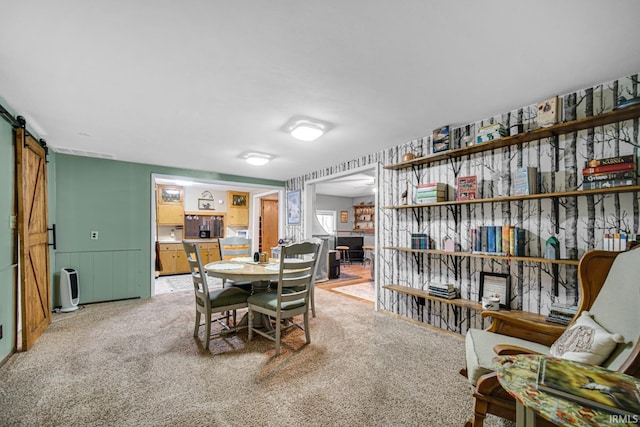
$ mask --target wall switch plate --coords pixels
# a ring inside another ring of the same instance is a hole
[[[15,229],[16,227],[16,216],[11,214],[9,223],[10,229]]]
[[[91,235],[90,236],[91,240],[98,240],[98,238],[99,232],[97,231],[91,231]]]

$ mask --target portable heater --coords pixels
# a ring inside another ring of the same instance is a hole
[[[60,289],[61,312],[70,312],[78,309],[79,295],[78,275],[76,270],[69,268],[64,268],[61,270],[60,283],[59,291]]]

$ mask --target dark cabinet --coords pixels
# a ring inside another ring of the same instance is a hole
[[[192,215],[186,214],[185,219],[184,238],[188,239],[207,238],[216,238],[223,237],[224,231],[224,220],[222,215]]]

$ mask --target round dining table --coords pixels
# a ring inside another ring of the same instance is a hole
[[[217,261],[206,264],[204,267],[208,276],[236,282],[251,282],[251,293],[264,292],[268,292],[271,282],[279,280],[279,271],[280,265],[278,259],[271,259],[265,263],[254,262],[252,257],[239,257],[226,260]],[[285,270],[285,275],[294,275],[306,271],[306,269]],[[264,327],[270,328],[270,322],[263,318],[261,323],[258,319],[257,324],[262,323]],[[240,325],[246,325],[246,316],[241,320]]]

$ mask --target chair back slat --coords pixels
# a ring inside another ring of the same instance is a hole
[[[187,258],[194,286],[194,291],[196,296],[196,300],[201,299],[201,301],[209,301],[209,292],[206,273],[202,264],[199,247],[197,243],[183,241],[183,245]]]
[[[226,260],[235,257],[242,257],[251,256],[251,239],[237,236],[228,237],[219,239],[219,245],[221,253],[221,259]]]

